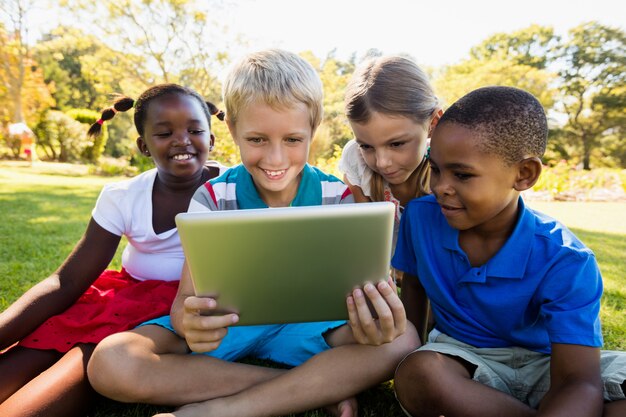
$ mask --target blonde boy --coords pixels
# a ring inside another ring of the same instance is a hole
[[[236,314],[220,314],[218,300],[194,295],[186,267],[170,315],[148,323],[132,332],[119,334],[104,341],[97,349],[89,366],[90,381],[99,392],[120,401],[176,405],[188,404],[170,415],[179,416],[210,416],[282,415],[334,404],[329,409],[337,415],[351,416],[356,413],[355,400],[345,400],[371,386],[391,378],[396,365],[419,341],[413,327],[409,325],[403,335],[389,343],[379,346],[364,346],[356,343],[351,330],[345,322],[299,323],[285,325],[228,327],[239,319]],[[306,163],[312,138],[322,119],[322,87],[316,72],[306,61],[294,54],[278,50],[268,50],[248,55],[233,68],[224,85],[227,125],[240,152],[242,164],[198,189],[189,210],[233,210],[254,208],[347,203],[353,201],[348,188],[335,178]],[[247,356],[268,359],[294,366],[289,371],[231,362]],[[383,308],[382,315],[390,314],[382,295],[391,292],[386,284],[378,284],[385,290],[378,294],[370,283],[365,292],[373,294],[372,301]],[[189,351],[206,354],[188,356]]]

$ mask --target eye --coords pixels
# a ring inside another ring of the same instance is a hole
[[[369,151],[373,149],[371,146],[363,143],[359,143],[358,145],[361,150],[365,151]]]
[[[286,142],[290,144],[294,144],[302,142],[302,139],[293,137],[289,137],[285,139]]]
[[[407,143],[403,141],[399,141],[397,142],[393,142],[389,144],[389,147],[392,148],[396,148],[401,147]]]
[[[196,135],[200,135],[204,133],[206,131],[203,129],[190,129],[187,131],[191,134]]]
[[[167,131],[169,132],[163,132],[155,133],[154,136],[161,138],[165,138],[170,136],[171,134],[171,132]]]
[[[464,181],[468,180],[474,176],[466,173],[458,172],[454,174],[456,178],[457,178],[462,181]]]
[[[257,137],[251,137],[246,139],[249,142],[255,144],[261,144],[263,142],[263,138]]]

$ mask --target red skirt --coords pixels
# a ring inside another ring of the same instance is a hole
[[[111,334],[131,329],[145,321],[168,314],[177,291],[179,281],[165,281],[155,280],[139,281],[131,277],[123,268],[122,271],[106,270],[74,304],[62,313],[51,317],[32,333],[19,342],[20,346],[37,349],[53,349],[63,353],[80,343],[97,343]]]

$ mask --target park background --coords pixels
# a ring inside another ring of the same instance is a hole
[[[328,1],[305,2],[278,0],[127,0],[92,2],[81,0],[0,0],[0,247],[0,311],[5,308],[31,286],[55,270],[81,236],[102,185],[151,168],[151,162],[136,151],[132,112],[117,115],[95,142],[85,136],[89,124],[99,119],[99,110],[109,105],[112,93],[123,93],[135,97],[154,83],[175,82],[194,88],[208,100],[220,103],[221,81],[229,65],[244,53],[268,47],[281,47],[299,53],[317,69],[325,88],[324,119],[313,143],[310,162],[336,175],[341,147],[353,137],[343,113],[343,93],[355,66],[368,57],[398,52],[416,60],[429,74],[445,107],[472,89],[486,85],[509,85],[527,89],[539,98],[549,118],[550,134],[541,181],[525,196],[529,204],[564,221],[596,253],[605,281],[602,316],[606,348],[626,349],[626,145],[626,63],[624,25],[626,6],[617,1],[527,1],[522,3],[489,1],[430,3],[419,1]],[[360,397],[362,416],[401,415],[386,384]],[[229,166],[238,162],[235,147],[223,122],[213,121],[217,142],[212,157]],[[103,402],[96,407],[95,417],[151,415],[154,408]],[[31,128],[34,145],[8,128],[17,125]],[[30,161],[25,151],[33,146],[38,160]],[[119,251],[111,267],[119,267]],[[318,410],[306,416],[324,415]]]

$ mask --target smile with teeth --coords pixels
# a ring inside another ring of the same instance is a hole
[[[184,154],[178,154],[173,156],[172,158],[175,160],[188,160],[193,158],[193,155],[188,153]]]
[[[285,169],[281,170],[268,170],[264,169],[263,171],[271,178],[278,177],[284,174],[286,171]]]

